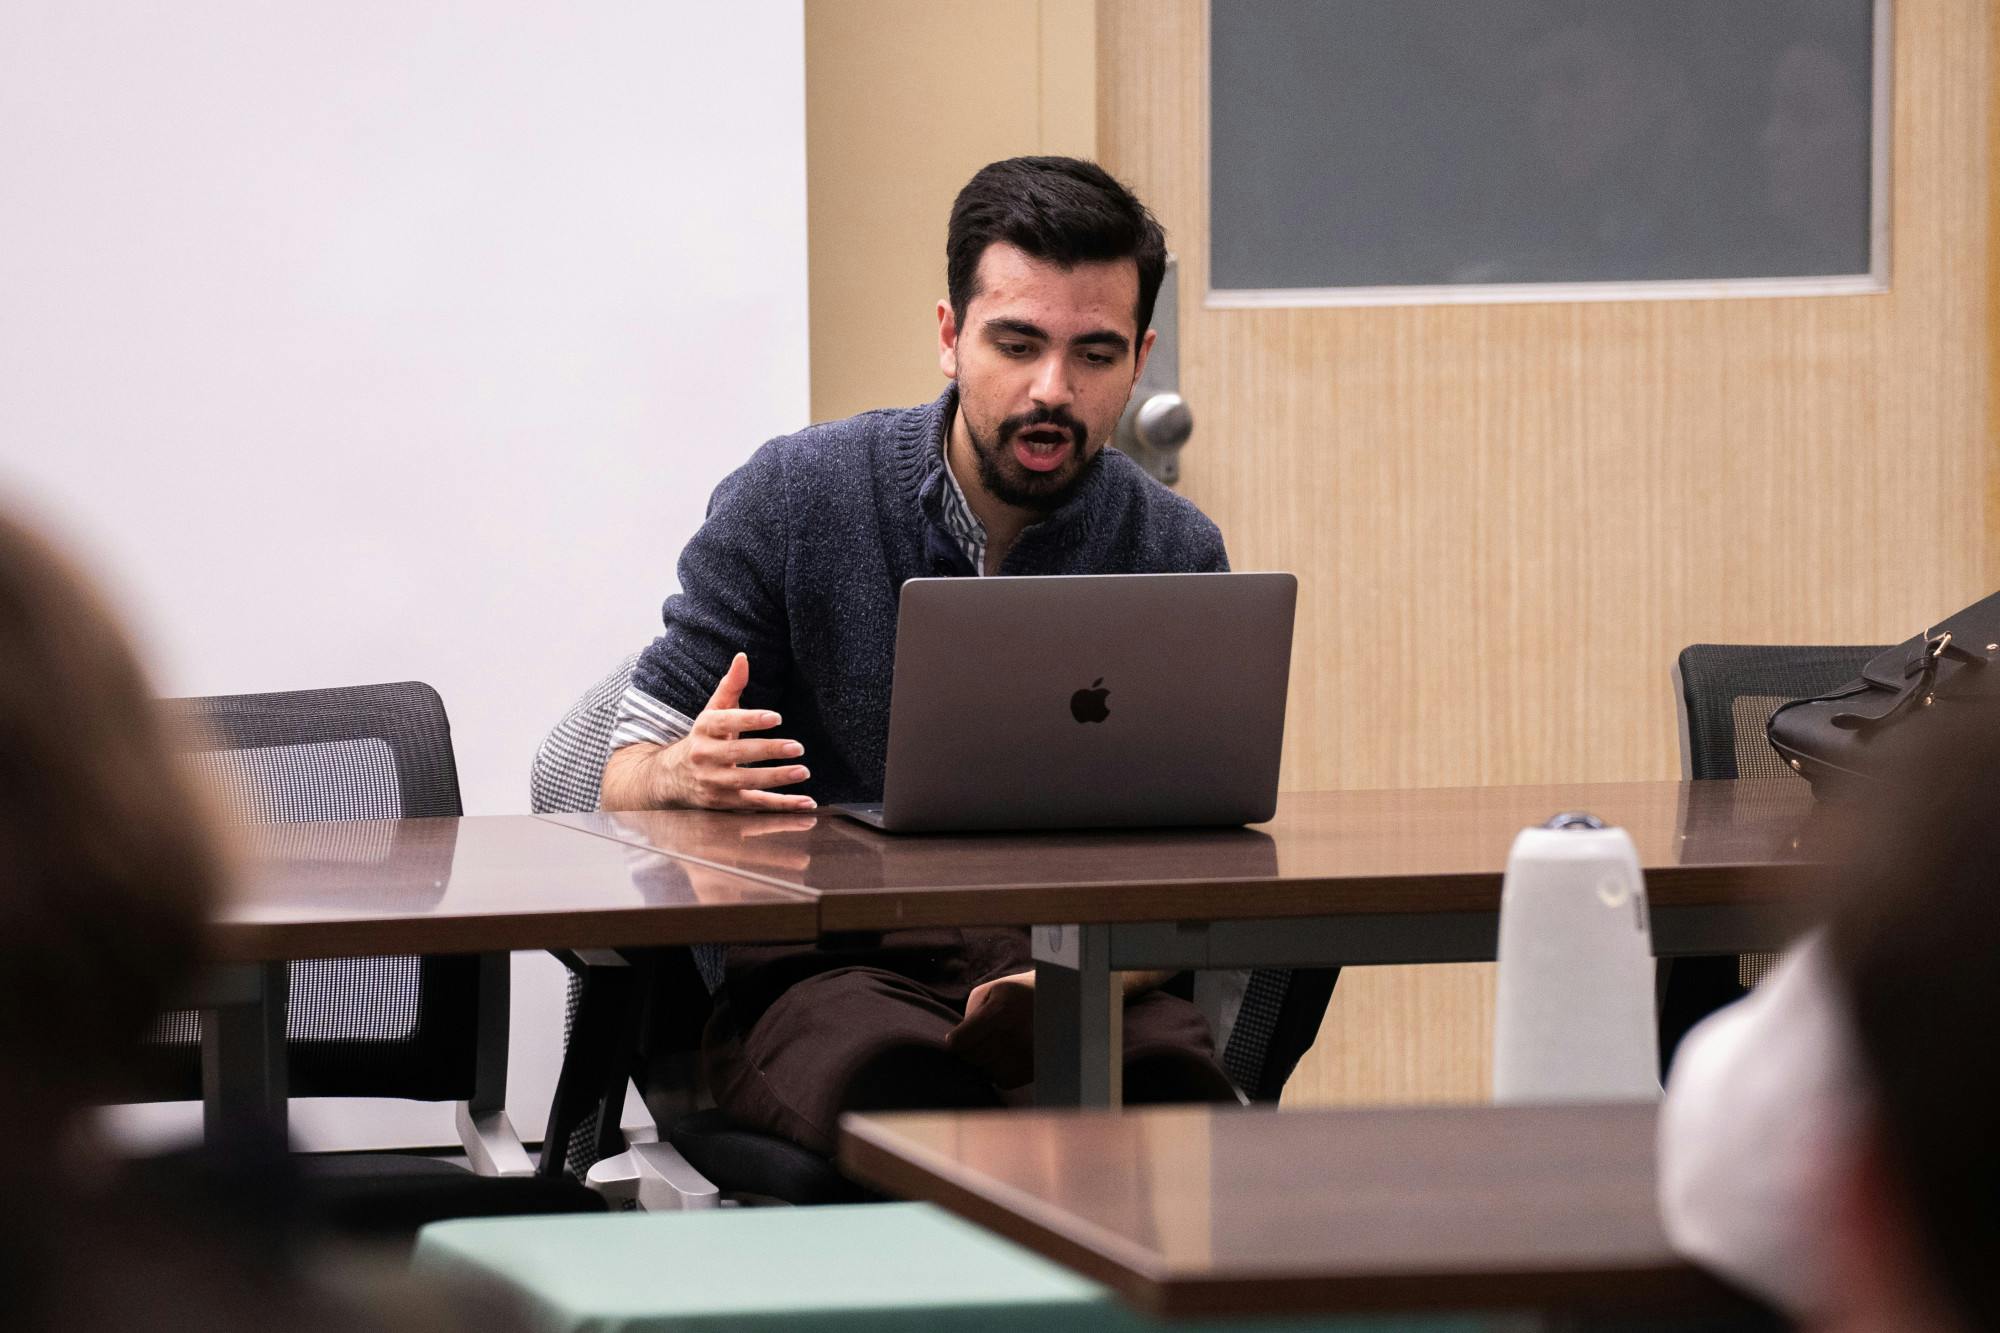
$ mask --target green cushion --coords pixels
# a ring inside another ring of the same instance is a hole
[[[414,1261],[418,1270],[494,1278],[523,1296],[538,1329],[563,1330],[745,1329],[782,1320],[787,1330],[1020,1330],[1024,1327],[1132,1329],[1106,1289],[926,1204],[879,1204],[797,1208],[729,1209],[697,1212],[468,1220],[434,1224],[421,1231]]]
[[[804,1333],[820,1330],[923,1330],[941,1333],[1086,1333],[1097,1330],[1157,1333],[1163,1326],[1127,1310],[1108,1289],[925,1203],[897,1203],[799,1208],[750,1208],[671,1213],[469,1219],[431,1224],[421,1231],[413,1263],[418,1272],[499,1283],[521,1298],[535,1329],[576,1333],[636,1333],[648,1330],[741,1330],[779,1326]],[[1389,1332],[1478,1329],[1481,1320],[1362,1320],[1350,1322],[1268,1321],[1252,1325],[1264,1333],[1312,1327]],[[1202,1321],[1170,1325],[1173,1329],[1217,1333],[1225,1326]]]

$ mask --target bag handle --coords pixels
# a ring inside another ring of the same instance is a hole
[[[1908,708],[1920,697],[1928,704],[1941,660],[1948,658],[1956,662],[1984,665],[1986,659],[1965,649],[1952,646],[1952,632],[1947,631],[1934,635],[1928,629],[1914,645],[1902,673],[1906,681],[1896,692],[1869,708],[1854,708],[1835,714],[1830,720],[1832,725],[1846,730],[1867,731],[1883,725]]]

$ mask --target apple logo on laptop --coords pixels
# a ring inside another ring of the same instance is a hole
[[[1073,694],[1070,701],[1070,708],[1073,716],[1080,723],[1101,723],[1108,718],[1108,707],[1106,700],[1110,690],[1102,688],[1103,678],[1099,677],[1093,684],[1092,688],[1080,689]]]

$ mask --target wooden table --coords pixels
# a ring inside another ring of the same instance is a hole
[[[882,833],[836,815],[749,815],[683,810],[547,815],[546,820],[815,895],[823,931],[1069,920],[1089,923],[1397,915],[1495,911],[1506,853],[1519,829],[1564,811],[1586,810],[1632,833],[1658,908],[1787,899],[1804,879],[1796,862],[1809,857],[1795,842],[1813,808],[1809,786],[1794,779],[1732,782],[1668,782],[1303,793],[1281,795],[1274,820],[1249,828],[934,835]]]
[[[585,949],[814,939],[818,905],[808,894],[563,829],[529,815],[253,825],[242,827],[237,891],[209,930],[209,955],[219,962],[202,997],[205,1120],[212,1134],[243,1123],[282,1127],[285,1122],[284,1031],[290,959],[468,953],[500,954],[519,949]]]
[[[1111,1002],[1114,972],[1122,970],[1477,961],[1494,958],[1501,882],[1507,854],[1518,831],[1562,811],[1586,810],[1631,832],[1645,871],[1655,949],[1661,956],[1728,953],[1780,947],[1802,925],[1816,863],[1830,856],[1806,783],[1786,779],[1288,794],[1271,822],[1248,829],[953,835],[887,835],[832,814],[749,816],[690,811],[545,816],[552,821],[814,897],[822,932],[879,930],[903,926],[1032,924],[1037,974],[1037,1092],[1048,1104],[1110,1105],[1116,1098],[1117,1006]]]
[[[1653,1161],[1654,1107],[1623,1105],[1283,1112],[1186,1107],[1124,1112],[980,1112],[845,1117],[839,1159],[843,1170],[894,1195],[929,1200],[1110,1286],[1147,1312],[1165,1316],[1531,1310],[1608,1315],[1755,1315],[1755,1306],[1671,1253],[1657,1218]]]

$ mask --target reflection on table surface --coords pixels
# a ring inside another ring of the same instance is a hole
[[[1463,1308],[1502,1304],[1503,1284],[1541,1273],[1546,1296],[1635,1282],[1699,1302],[1724,1299],[1715,1284],[1681,1263],[1669,1250],[1654,1209],[1654,1108],[1648,1105],[1283,1112],[1160,1107],[1120,1114],[1081,1112],[950,1113],[848,1117],[841,1152],[843,1165],[894,1194],[933,1200],[1104,1280],[1156,1309],[1177,1312],[1306,1308],[1300,1293],[1314,1289],[1322,1308],[1366,1308],[1395,1293],[1408,1305]]]
[[[1810,788],[1799,780],[1595,784],[1286,794],[1271,822],[1248,829],[1181,829],[949,835],[888,835],[836,816],[747,816],[697,810],[548,816],[611,838],[841,899],[880,899],[921,913],[915,893],[974,892],[1005,896],[1016,916],[1035,890],[1089,886],[1106,890],[1091,900],[1100,920],[1122,919],[1127,910],[1156,917],[1175,906],[1175,888],[1201,889],[1205,914],[1224,898],[1239,899],[1242,913],[1299,914],[1327,906],[1323,891],[1337,892],[1342,911],[1485,910],[1494,907],[1509,848],[1519,830],[1562,811],[1585,810],[1631,833],[1657,902],[1698,902],[1797,892],[1799,867],[1824,859],[1797,835],[1813,808]],[[859,910],[850,902],[822,910]],[[1128,905],[1116,890],[1133,890]]]
[[[615,839],[824,892],[891,887],[948,887],[1045,882],[1084,883],[1160,878],[1275,873],[1274,844],[1268,835],[1252,829],[1176,829],[998,834],[930,835],[886,834],[836,815],[768,816],[705,811],[643,811],[550,817]]]
[[[500,947],[550,947],[805,938],[814,928],[812,904],[802,896],[704,865],[680,861],[524,816],[342,821],[245,826],[235,830],[239,863],[236,892],[215,927],[224,956],[327,956],[341,952],[462,951]],[[270,930],[294,927],[278,938]]]

